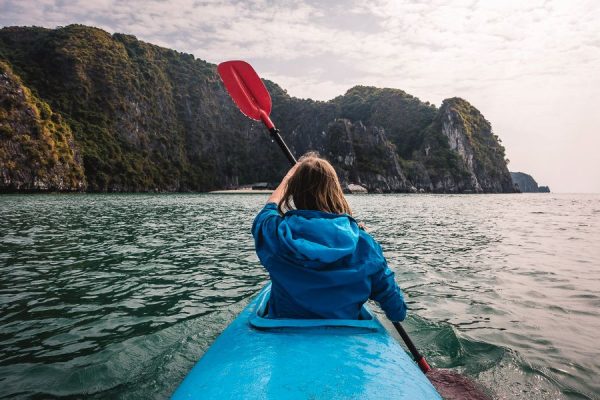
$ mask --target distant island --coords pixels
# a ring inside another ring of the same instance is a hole
[[[538,184],[532,176],[522,172],[510,172],[513,183],[516,191],[526,193],[550,193],[550,188],[547,186],[538,186]]]
[[[251,122],[239,112],[225,91],[216,73],[216,66],[187,54],[146,43],[126,34],[111,34],[99,29],[78,24],[54,29],[31,27],[8,27],[0,30],[0,191],[82,191],[105,192],[171,191],[208,191],[241,187],[256,182],[276,183],[289,167],[260,124]],[[297,156],[314,149],[333,163],[345,187],[356,184],[369,192],[502,193],[515,191],[505,158],[505,150],[490,124],[476,108],[462,98],[445,99],[439,108],[397,89],[356,86],[340,96],[326,102],[294,98],[274,82],[265,81],[273,99],[272,118],[282,130],[282,135]]]

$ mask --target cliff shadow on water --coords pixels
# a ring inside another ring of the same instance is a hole
[[[0,189],[5,191],[42,190],[78,191],[203,191],[235,187],[256,182],[277,182],[287,168],[286,160],[271,143],[262,126],[247,119],[239,112],[225,91],[216,72],[216,66],[186,54],[140,41],[130,35],[108,33],[99,29],[78,24],[56,29],[9,27],[0,30]],[[273,119],[283,131],[283,136],[296,155],[315,149],[332,161],[344,184],[360,184],[372,192],[434,192],[451,193],[514,192],[506,164],[504,149],[488,122],[476,108],[461,98],[448,99],[438,108],[400,90],[358,86],[327,102],[293,98],[276,84],[266,81],[273,99]]]

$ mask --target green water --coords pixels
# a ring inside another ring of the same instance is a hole
[[[0,195],[0,398],[85,398],[159,399],[167,397],[221,331],[268,279],[255,257],[250,230],[252,219],[265,201],[265,195],[168,195]],[[600,195],[529,195],[386,195],[348,196],[356,217],[365,222],[381,245],[408,298],[411,311],[405,326],[432,365],[457,369],[478,381],[499,399],[599,399],[600,387]]]

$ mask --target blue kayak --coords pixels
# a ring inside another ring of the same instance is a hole
[[[172,399],[409,399],[442,399],[438,393],[418,367],[366,306],[362,307],[360,320],[315,320],[271,319],[265,318],[271,286],[267,284],[259,294],[216,340],[185,378],[173,395]]]

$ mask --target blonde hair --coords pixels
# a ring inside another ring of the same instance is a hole
[[[282,198],[279,202],[278,207],[279,212],[283,214],[288,210],[293,209],[292,201],[296,209],[315,210],[338,214],[344,214],[352,215],[352,211],[347,202],[344,195],[337,175],[332,165],[327,160],[320,158],[316,153],[308,153],[298,161],[299,164],[293,175],[289,178]]]

